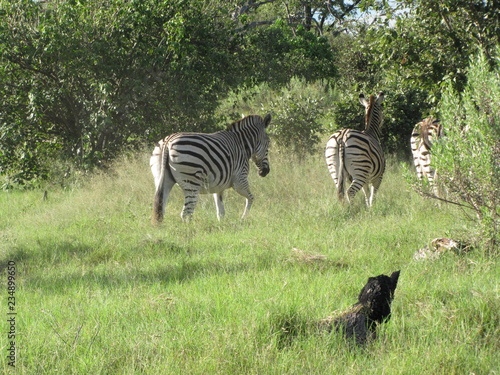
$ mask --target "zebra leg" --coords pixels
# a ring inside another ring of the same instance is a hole
[[[429,169],[427,173],[425,175],[427,179],[431,190],[433,194],[437,197],[439,197],[439,190],[436,184],[436,181],[437,175],[436,171],[432,169],[429,166]]]
[[[369,208],[372,204],[373,195],[373,186],[372,184],[369,188],[368,184],[365,184],[362,188],[363,194],[364,192],[366,206]]]
[[[414,166],[416,171],[417,177],[418,180],[422,180],[423,177],[422,166],[420,162],[420,157],[418,154],[416,157],[415,155],[413,160],[414,162]]]
[[[360,190],[362,186],[363,188],[364,182],[359,179],[353,179],[347,191],[347,196],[349,204],[350,202],[351,204],[354,198],[354,197],[359,190]]]
[[[382,176],[379,176],[379,177],[372,181],[370,185],[370,191],[369,206],[367,207],[372,207],[375,200],[375,196],[381,184],[382,180]]]
[[[365,197],[365,202],[368,208],[371,208],[375,199],[375,195],[378,189],[372,184],[371,183],[369,187],[368,184],[364,185],[362,189],[364,193]]]
[[[254,198],[253,196],[249,191],[248,194],[246,197],[246,203],[244,211],[242,216],[241,219],[245,219],[249,212],[252,205]]]
[[[233,187],[236,192],[246,198],[246,203],[244,211],[242,216],[241,219],[244,219],[248,214],[252,205],[254,198],[254,197],[251,193],[248,186],[248,181],[243,181],[245,182],[240,182],[234,185]]]
[[[213,195],[216,206],[217,213],[217,217],[219,221],[224,217],[225,213],[224,205],[223,200],[223,192],[219,192],[221,193],[214,193]]]
[[[434,193],[437,197],[441,197],[442,195],[438,185],[436,182],[438,178],[438,175],[436,170],[432,171],[433,178],[432,185]]]
[[[183,188],[184,196],[184,205],[183,209],[181,213],[181,217],[184,222],[190,222],[191,218],[198,200],[199,192],[198,188],[193,187],[191,188]]]
[[[431,171],[431,173],[427,175],[427,179],[429,184],[429,186],[433,194],[437,196],[436,191],[436,189],[433,177]]]

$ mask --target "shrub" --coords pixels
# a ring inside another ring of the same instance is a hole
[[[308,90],[303,81],[292,80],[290,85],[282,90],[268,105],[268,111],[273,114],[273,125],[269,130],[279,151],[291,153],[290,151],[301,157],[308,154],[314,154],[317,150],[317,145],[320,141],[323,130],[321,119],[328,110],[327,107],[329,103],[325,103],[325,95],[320,91],[312,89]]]
[[[467,75],[468,85],[462,94],[454,91],[451,85],[445,90],[440,107],[440,115],[445,131],[445,138],[435,146],[433,162],[439,173],[437,184],[440,189],[447,192],[447,201],[460,205],[473,211],[479,225],[482,239],[490,250],[498,247],[500,223],[500,79],[500,68],[491,69],[483,55],[473,60]]]
[[[330,116],[336,94],[325,84],[319,81],[315,82],[308,82],[304,79],[292,78],[289,84],[280,88],[273,88],[266,83],[247,89],[231,93],[225,101],[220,104],[217,113],[228,122],[235,120],[243,114],[255,113],[259,114],[272,113],[271,125],[269,132],[278,151],[296,155],[300,157],[317,152],[317,147],[325,128],[325,123]]]

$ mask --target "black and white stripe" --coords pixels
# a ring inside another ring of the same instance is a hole
[[[438,195],[434,182],[437,176],[436,172],[431,165],[431,150],[433,142],[434,142],[442,136],[442,127],[439,121],[432,117],[428,117],[415,125],[411,137],[411,148],[418,179],[421,180],[425,177],[429,182],[435,194]]]
[[[328,168],[338,190],[338,198],[343,201],[346,194],[350,203],[358,191],[363,189],[367,206],[372,206],[375,195],[381,183],[385,167],[385,160],[383,151],[379,141],[380,135],[380,129],[383,123],[382,104],[385,95],[381,91],[378,96],[371,95],[367,101],[362,93],[359,98],[366,111],[365,119],[366,127],[364,131],[359,131],[351,129],[342,129],[334,133],[329,139],[326,145],[325,155]],[[345,192],[345,180],[351,183]]]
[[[180,186],[184,194],[184,207],[181,214],[182,220],[187,220],[192,216],[199,194],[214,194],[217,211],[217,216],[219,220],[224,216],[223,191],[232,187],[241,195],[246,198],[246,204],[242,219],[248,214],[254,198],[249,189],[248,176],[250,158],[256,164],[260,176],[265,177],[270,171],[268,158],[269,136],[265,133],[272,117],[268,114],[263,118],[257,115],[251,115],[233,123],[225,130],[210,134],[200,133],[176,133],[168,136],[159,142],[153,152],[150,163],[156,186],[153,213],[153,222],[161,222],[170,191],[176,183]]]

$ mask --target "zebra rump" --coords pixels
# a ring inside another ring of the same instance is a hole
[[[223,191],[231,187],[247,199],[243,217],[247,215],[254,198],[250,191],[248,182],[249,164],[250,158],[256,165],[260,176],[265,177],[270,171],[268,158],[269,136],[265,133],[272,117],[268,114],[263,118],[257,115],[248,116],[231,124],[227,129],[214,133],[192,133],[184,132],[171,134],[157,143],[150,160],[150,164],[156,187],[153,209],[153,222],[157,223],[163,220],[164,210],[170,192],[175,183],[180,186],[184,194],[184,207],[181,214],[182,220],[187,220],[191,217],[197,202],[199,194],[214,194],[217,211],[217,216],[219,220],[224,216]]]
[[[337,189],[339,200],[343,201],[346,195],[350,203],[359,189],[363,189],[366,203],[368,207],[372,206],[376,191],[380,186],[385,168],[385,157],[379,140],[380,136],[380,131],[383,121],[381,104],[384,98],[384,93],[380,92],[378,96],[371,95],[367,101],[361,93],[359,100],[366,110],[365,121],[365,131],[360,131],[346,128],[335,132],[329,139],[326,145],[325,154],[326,162]],[[347,179],[349,185],[346,192],[345,185]]]
[[[432,117],[428,117],[415,125],[414,129],[413,129],[410,141],[413,159],[418,179],[421,180],[425,177],[429,182],[435,193],[437,192],[434,186],[434,181],[436,177],[436,173],[431,166],[431,150],[433,142],[442,137],[442,127],[439,121]]]

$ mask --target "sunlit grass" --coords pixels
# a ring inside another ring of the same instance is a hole
[[[202,196],[190,224],[181,222],[182,196],[179,188],[173,189],[162,226],[150,225],[153,185],[148,166],[148,154],[119,161],[111,173],[92,177],[82,188],[70,190],[48,189],[48,199],[42,200],[43,192],[1,193],[0,262],[3,269],[9,259],[17,264],[17,373],[112,374],[210,374],[321,374],[494,373],[498,368],[499,330],[498,259],[484,256],[479,248],[463,257],[449,254],[433,262],[416,262],[412,254],[437,236],[461,237],[470,224],[452,207],[439,207],[408,190],[397,162],[391,161],[372,211],[365,208],[361,193],[351,208],[337,202],[334,186],[321,155],[300,161],[276,154],[271,155],[271,174],[262,179],[252,170],[250,181],[256,200],[247,220],[239,221],[245,200],[233,191],[226,193],[226,218],[218,223],[212,196]],[[391,322],[381,327],[378,340],[364,348],[354,348],[335,335],[320,335],[308,329],[315,320],[352,305],[368,277],[401,269]],[[282,324],[297,328],[293,337],[282,339],[279,333]],[[6,357],[2,356],[0,367],[8,371]],[[307,256],[317,255],[321,261],[307,261]],[[0,342],[4,351],[8,340],[4,337]]]

